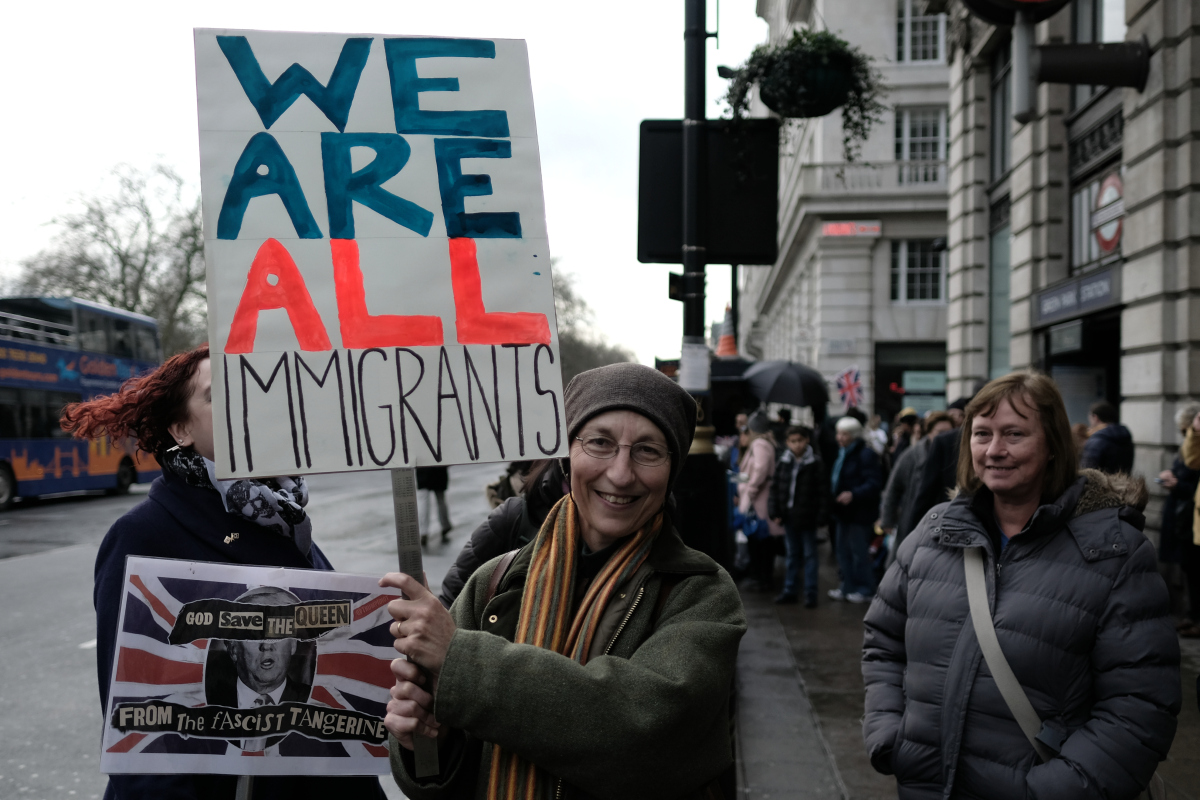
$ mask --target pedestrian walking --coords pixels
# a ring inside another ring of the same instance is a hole
[[[773,591],[775,560],[780,550],[780,541],[770,526],[769,501],[771,482],[775,470],[776,454],[775,444],[765,414],[758,412],[751,416],[748,422],[749,436],[739,476],[738,497],[738,511],[748,523],[743,525],[750,559],[749,568],[750,585],[752,589],[764,592]],[[778,534],[783,535],[782,527],[777,527]]]
[[[1169,493],[1164,500],[1160,528],[1159,560],[1168,563],[1178,563],[1184,576],[1188,605],[1188,611],[1177,626],[1180,636],[1186,638],[1200,638],[1200,544],[1194,533],[1195,497],[1200,484],[1200,470],[1189,468],[1181,451],[1176,457],[1171,469],[1160,472],[1158,481]],[[1190,403],[1176,413],[1175,422],[1181,434],[1185,437],[1194,420],[1200,415],[1200,404]]]
[[[785,528],[786,560],[784,585],[781,594],[774,599],[777,604],[790,604],[798,602],[802,565],[805,608],[813,608],[817,606],[819,565],[817,547],[817,530],[829,523],[831,502],[829,478],[823,462],[812,445],[813,431],[805,426],[791,426],[786,433],[786,450],[776,466],[768,506],[770,518]]]
[[[959,461],[957,498],[932,509],[903,543],[866,616],[862,666],[866,691],[864,737],[873,768],[896,777],[900,798],[1003,800],[1011,798],[1133,798],[1145,789],[1171,745],[1181,704],[1178,641],[1170,623],[1167,589],[1157,570],[1153,547],[1141,531],[1146,493],[1142,480],[1090,470],[1079,471],[1066,410],[1054,381],[1043,375],[1017,372],[988,383],[966,408],[964,428],[969,433]]]
[[[386,717],[394,778],[407,798],[521,797],[704,798],[734,796],[729,698],[738,645],[747,626],[739,595],[731,579],[710,557],[686,547],[673,526],[669,495],[691,444],[696,422],[696,402],[672,380],[647,366],[622,363],[578,374],[565,389],[570,491],[550,512],[536,539],[512,555],[490,561],[474,573],[450,612],[412,577],[392,572],[380,584],[401,589],[405,598],[390,603],[397,650],[409,658],[391,664],[397,679]],[[411,748],[414,733],[439,737],[443,771],[436,778],[416,779]]]
[[[442,542],[448,541],[452,525],[445,496],[449,481],[449,471],[447,466],[425,466],[416,468],[416,478],[418,498],[419,521],[422,545],[426,545],[433,530],[433,521],[431,505],[436,504],[437,515]]]
[[[1110,474],[1121,473],[1129,474],[1133,469],[1134,447],[1130,430],[1117,422],[1117,410],[1105,400],[1092,404],[1089,415],[1089,435],[1083,448],[1080,467],[1096,469]]]
[[[827,592],[831,599],[865,603],[874,595],[875,581],[869,550],[874,535],[873,524],[877,516],[883,481],[882,469],[879,458],[862,438],[863,426],[856,418],[844,417],[837,422],[836,433],[839,449],[838,456],[831,469],[832,513],[836,528],[836,551],[841,580],[840,586]]]
[[[62,429],[86,440],[106,435],[115,440],[133,437],[142,451],[154,454],[163,472],[152,484],[148,498],[115,522],[100,544],[95,566],[94,600],[97,630],[97,670],[102,713],[107,706],[127,557],[134,556],[322,570],[334,569],[312,539],[312,524],[305,511],[309,493],[303,476],[222,480],[215,475],[209,350],[206,345],[170,358],[154,371],[127,381],[118,393],[67,406],[62,416]],[[239,777],[227,775],[115,775],[110,775],[104,800],[159,800],[163,798],[196,798],[234,800]],[[323,800],[330,797],[383,800],[384,794],[376,778],[265,776],[255,779],[254,797],[276,800]],[[312,740],[303,752],[314,757],[345,755]],[[192,738],[177,745],[195,752],[211,753],[211,741]],[[264,755],[248,750],[243,755]]]
[[[936,410],[914,426],[914,436],[924,425],[924,434],[900,456],[889,476],[882,494],[878,525],[885,534],[896,534],[894,549],[910,531],[906,527],[919,487],[919,477],[935,437],[953,428],[952,420],[946,412]]]

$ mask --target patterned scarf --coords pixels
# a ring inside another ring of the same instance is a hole
[[[172,447],[159,460],[162,465],[189,485],[218,491],[226,511],[294,541],[298,550],[307,556],[311,548],[311,534],[312,524],[304,509],[308,501],[308,492],[305,480],[302,476],[225,480],[216,478],[214,463],[190,448]]]
[[[586,664],[599,621],[613,593],[643,565],[663,525],[664,516],[661,511],[640,530],[623,541],[590,585],[573,620],[569,617],[575,590],[576,564],[581,545],[576,510],[572,497],[568,494],[554,506],[538,534],[523,592],[515,642],[545,648],[569,657],[580,664]],[[551,776],[517,755],[494,744],[488,786],[488,800],[535,800],[552,797],[555,781]]]

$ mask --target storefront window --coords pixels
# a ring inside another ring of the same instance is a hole
[[[944,251],[935,250],[934,240],[906,240],[891,242],[892,257],[891,270],[891,301],[900,303],[926,301],[940,302],[943,298],[944,268]]]
[[[993,205],[990,215],[991,229],[989,244],[989,378],[994,379],[1010,373],[1010,335],[1011,229],[1009,215],[1009,199],[1006,197]]]

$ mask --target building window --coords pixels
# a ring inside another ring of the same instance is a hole
[[[941,302],[944,296],[944,250],[935,249],[934,239],[895,241],[891,242],[891,286],[890,297],[893,302]]]
[[[1012,113],[1011,82],[1011,41],[999,47],[993,57],[991,83],[991,176],[993,181],[998,180],[1007,174],[1011,164],[1011,117]]]
[[[994,379],[1010,373],[1011,306],[1010,297],[1011,275],[1011,243],[1010,202],[1007,196],[992,205],[990,210],[989,263],[989,282],[988,357],[989,379]]]
[[[1119,169],[1110,169],[1074,188],[1071,194],[1070,216],[1071,220],[1071,262],[1072,272],[1080,272],[1119,259],[1121,255],[1121,239],[1123,231],[1123,184]]]
[[[895,109],[895,160],[900,163],[899,181],[904,184],[935,183],[943,180],[946,151],[946,110],[942,108],[918,108],[914,109]]]
[[[1124,42],[1126,34],[1125,13],[1125,0],[1076,0],[1072,4],[1072,30],[1074,43],[1117,42]],[[1079,108],[1105,87],[1085,85],[1076,85],[1071,87],[1073,107]]]
[[[945,61],[945,14],[927,15],[918,15],[921,8],[921,0],[897,0],[897,61],[908,63],[936,63]]]

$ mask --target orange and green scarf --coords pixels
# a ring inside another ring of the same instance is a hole
[[[566,656],[581,664],[586,664],[600,618],[613,593],[641,567],[663,525],[664,516],[661,511],[640,530],[625,539],[591,583],[572,620],[570,616],[575,589],[576,565],[581,545],[576,509],[571,496],[567,495],[551,510],[536,540],[523,592],[515,642],[545,648]],[[488,785],[488,800],[536,800],[553,796],[555,779],[518,755],[494,745]]]

